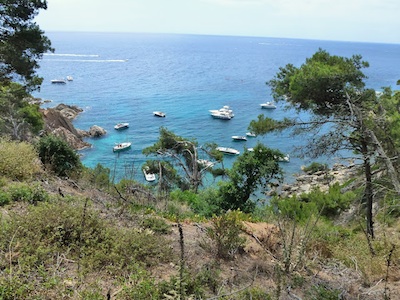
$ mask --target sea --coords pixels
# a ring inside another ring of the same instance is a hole
[[[93,147],[78,152],[84,165],[93,168],[98,164],[110,168],[113,180],[118,181],[124,178],[145,182],[141,167],[147,161],[157,157],[143,155],[142,150],[157,142],[160,128],[164,127],[181,137],[196,140],[200,146],[206,143],[214,142],[221,146],[234,148],[242,152],[260,142],[269,147],[290,155],[290,161],[281,164],[287,182],[294,181],[294,174],[301,172],[301,167],[319,159],[299,158],[293,149],[306,141],[308,136],[293,136],[289,131],[250,138],[244,142],[232,141],[232,135],[246,135],[250,122],[262,114],[275,119],[294,116],[297,112],[284,109],[284,103],[279,103],[275,110],[261,109],[260,104],[272,100],[271,91],[266,82],[272,79],[285,64],[301,65],[319,49],[323,49],[334,55],[349,57],[360,54],[371,66],[365,69],[367,87],[380,90],[384,87],[397,88],[396,84],[400,77],[400,44],[387,44],[260,37],[172,34],[126,33],[46,32],[56,52],[43,55],[37,74],[45,79],[40,89],[33,95],[52,102],[43,104],[43,108],[54,107],[61,103],[79,106],[84,111],[72,122],[76,128],[87,130],[95,124],[108,131],[104,137],[86,139]],[[230,106],[236,116],[230,120],[219,120],[211,118],[209,110],[220,108],[225,105]],[[132,142],[131,149],[116,154],[112,150],[114,145],[120,142]],[[70,75],[74,79],[64,85],[52,84],[51,80],[65,78]],[[127,130],[116,131],[113,126],[121,122],[127,122],[131,125]],[[225,156],[224,167],[230,169],[237,156]],[[321,158],[323,163],[334,164],[341,159],[337,157]],[[215,179],[208,175],[205,180],[205,186],[215,184]],[[166,118],[158,118],[153,115],[154,110],[166,113]],[[297,117],[307,118],[306,113]]]

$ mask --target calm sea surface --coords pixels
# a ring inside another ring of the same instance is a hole
[[[400,45],[251,37],[117,33],[46,33],[56,50],[54,54],[45,55],[38,73],[45,79],[40,91],[35,96],[53,101],[43,107],[50,107],[63,103],[80,107],[85,110],[74,122],[75,127],[86,130],[96,124],[107,130],[107,135],[101,138],[88,140],[94,147],[80,152],[84,164],[93,168],[99,163],[111,169],[117,179],[124,177],[145,181],[139,167],[149,158],[142,155],[142,149],[154,144],[159,136],[159,128],[163,126],[184,138],[195,138],[199,143],[214,142],[221,146],[233,147],[241,151],[246,147],[252,147],[259,141],[270,147],[291,155],[290,163],[282,164],[289,182],[293,173],[299,173],[301,165],[309,164],[311,160],[296,158],[292,146],[302,144],[304,136],[292,137],[289,133],[273,134],[246,140],[247,142],[233,142],[231,135],[245,135],[249,123],[263,113],[277,120],[294,114],[290,111],[284,111],[280,105],[276,110],[262,110],[259,104],[271,100],[270,90],[266,83],[277,73],[279,68],[289,63],[299,66],[320,48],[327,50],[330,54],[349,57],[359,53],[371,66],[363,71],[368,75],[367,85],[378,90],[385,86],[396,88],[396,83],[400,76]],[[231,121],[216,120],[211,117],[208,110],[219,108],[227,104],[234,110],[235,116]],[[113,153],[112,148],[117,142],[132,141],[132,149],[119,154]],[[66,78],[71,75],[74,80],[64,85],[50,84],[52,79]],[[113,126],[120,122],[130,122],[130,128],[123,131],[114,131]],[[166,113],[166,118],[155,118],[151,112],[160,110]],[[231,167],[235,157],[226,157],[224,166]],[[334,163],[334,157],[327,162]]]

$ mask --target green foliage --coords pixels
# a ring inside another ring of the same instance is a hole
[[[328,169],[328,165],[326,164],[322,164],[317,162],[313,162],[309,165],[304,167],[303,170],[305,172],[309,174],[313,174],[320,171],[327,171]]]
[[[273,181],[280,181],[282,178],[282,174],[281,169],[276,158],[284,156],[278,151],[272,150],[259,143],[254,148],[254,152],[246,151],[241,155],[240,155],[234,163],[232,168],[229,172],[229,181],[220,183],[219,200],[218,204],[222,210],[227,210],[231,209],[234,210],[239,209],[245,212],[250,212],[254,210],[256,203],[249,198],[259,189],[264,190],[268,189],[268,184]]]
[[[9,193],[2,190],[0,190],[0,206],[3,206],[9,204],[11,201],[11,197]]]
[[[54,172],[58,176],[65,176],[72,175],[78,172],[82,169],[82,165],[78,154],[69,146],[67,142],[60,138],[53,135],[48,135],[40,139],[38,145],[39,156],[43,164],[48,168]]]
[[[50,40],[44,34],[44,33],[33,20],[41,9],[47,9],[47,1],[43,0],[36,1],[16,0],[13,1],[3,1],[0,12],[0,24],[2,29],[1,34],[0,55],[2,62],[0,69],[0,81],[4,82],[15,79],[22,79],[28,89],[35,89],[41,84],[42,80],[35,75],[35,70],[39,68],[38,60],[42,58],[43,52],[52,51]]]
[[[167,224],[165,220],[158,217],[147,217],[142,221],[141,226],[144,229],[149,229],[155,232],[156,233],[163,234],[167,234],[171,232],[171,225]]]
[[[336,183],[330,187],[327,193],[320,190],[316,189],[311,192],[307,194],[302,194],[300,197],[302,202],[307,202],[315,204],[317,209],[321,214],[323,216],[332,217],[337,215],[344,210],[349,208],[350,204],[356,199],[357,195],[352,191],[342,192],[341,187],[338,183]]]
[[[245,300],[271,300],[273,299],[270,294],[263,290],[259,288],[249,288],[239,293],[236,297],[230,299]]]
[[[0,139],[0,176],[4,176],[12,180],[24,180],[31,179],[33,176],[41,171],[41,166],[38,157],[37,153],[32,145],[25,142],[20,142],[12,141],[5,139]]]
[[[86,168],[88,167],[83,167],[82,178],[83,180],[87,180],[89,184],[98,188],[108,188],[110,184],[110,169],[101,165],[99,162],[94,169]]]
[[[351,191],[342,193],[340,184],[336,183],[331,186],[327,192],[323,192],[319,189],[315,189],[307,194],[302,194],[298,197],[294,196],[285,198],[275,198],[271,199],[270,204],[272,211],[279,212],[279,215],[299,222],[305,222],[313,215],[321,215],[330,218],[336,216],[341,212],[349,207],[352,202],[357,198],[357,194]]]
[[[124,299],[128,300],[133,299],[143,300],[152,299],[161,299],[162,294],[158,286],[155,281],[146,270],[138,265],[135,265],[133,269],[135,270],[131,273],[130,272],[127,282],[131,283],[131,284],[124,286],[121,292],[117,299],[125,300]]]
[[[217,258],[229,259],[235,256],[244,246],[245,238],[239,235],[242,231],[243,226],[241,220],[241,211],[230,211],[220,216],[212,217],[211,222],[212,226],[207,228],[207,236],[211,241],[211,245],[210,250],[215,254]]]
[[[316,285],[312,286],[310,290],[307,291],[306,296],[307,294],[307,299],[314,300],[335,300],[340,299],[341,290],[336,289],[320,284],[321,285]]]
[[[218,190],[211,188],[206,188],[208,189],[202,190],[198,193],[186,190],[187,191],[182,191],[178,189],[174,190],[170,194],[171,199],[180,203],[184,203],[190,206],[191,210],[196,214],[203,217],[211,217],[215,214],[220,214],[221,210],[216,200],[218,197]]]
[[[0,86],[0,134],[11,137],[12,139],[21,140],[27,140],[32,134],[37,134],[43,127],[44,122],[42,115],[39,110],[40,109],[39,105],[29,103],[30,96],[22,85],[15,83],[10,83],[6,84],[3,82]]]
[[[8,193],[11,201],[18,201],[27,202],[32,204],[36,204],[37,202],[48,201],[49,197],[48,193],[37,183],[33,184],[29,184],[24,182],[10,184],[7,188]]]
[[[203,174],[207,169],[202,169],[198,161],[200,150],[204,150],[205,155],[210,156],[211,150],[200,147],[195,139],[186,139],[175,134],[166,128],[162,127],[160,129],[160,136],[157,142],[153,145],[146,148],[142,151],[146,156],[151,155],[155,155],[159,157],[164,157],[168,158],[168,163],[165,161],[153,162],[147,162],[151,172],[159,174],[162,174],[163,181],[160,183],[164,184],[164,180],[168,180],[167,184],[163,190],[168,190],[174,187],[178,187],[183,190],[186,189],[190,189],[197,192],[199,187],[202,183]]]

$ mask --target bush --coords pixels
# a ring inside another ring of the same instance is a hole
[[[217,258],[221,258],[226,259],[232,258],[236,253],[244,247],[245,239],[239,235],[242,231],[243,226],[240,217],[240,211],[230,211],[225,214],[211,219],[212,227],[207,228],[207,235],[211,240],[212,244],[210,250],[214,251]]]
[[[7,192],[3,191],[0,190],[0,206],[3,206],[9,204],[11,200],[11,196]]]
[[[0,176],[4,176],[12,180],[24,180],[31,179],[33,176],[41,171],[41,165],[39,160],[38,155],[34,147],[30,144],[23,142],[12,141],[5,139],[0,139]]]
[[[42,162],[45,166],[50,168],[57,176],[67,176],[77,172],[81,171],[82,167],[79,156],[69,145],[67,142],[60,138],[53,135],[49,135],[44,137],[40,139],[38,144],[39,156]]]
[[[20,201],[27,202],[32,204],[36,204],[37,202],[46,201],[50,198],[48,194],[39,184],[30,184],[22,182],[23,183],[14,183],[10,185],[7,189],[11,201]]]
[[[171,231],[171,225],[167,224],[165,220],[157,217],[149,217],[145,219],[142,222],[141,226],[145,229],[149,229],[155,232],[155,233],[166,234],[170,233]]]

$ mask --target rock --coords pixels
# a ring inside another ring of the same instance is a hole
[[[39,110],[42,112],[45,123],[45,134],[53,134],[64,139],[73,149],[79,150],[87,148],[91,146],[89,143],[83,141],[82,139],[84,131],[78,130],[74,127],[70,119],[72,112],[76,112],[75,115],[76,117],[78,111],[83,111],[76,107],[65,106],[60,104],[55,108],[51,108]],[[64,111],[64,114],[61,112]]]
[[[89,135],[92,137],[100,137],[106,134],[107,133],[106,130],[105,130],[99,126],[95,125],[91,126],[93,127],[90,127],[89,131]]]
[[[76,106],[71,106],[63,104],[59,104],[53,109],[59,111],[62,115],[70,120],[71,120],[75,119],[77,115],[83,111],[82,109]]]
[[[82,139],[65,128],[61,127],[55,129],[50,133],[61,138],[67,142],[73,149],[80,150],[91,147],[89,143],[82,141]]]

